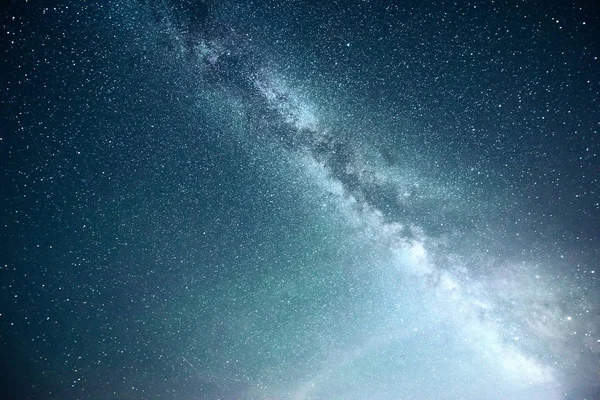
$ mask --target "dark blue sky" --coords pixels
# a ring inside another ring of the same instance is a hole
[[[0,130],[0,383],[8,398],[56,399],[337,398],[488,398],[492,395],[534,398],[585,398],[598,385],[600,341],[599,281],[600,12],[592,2],[453,2],[299,1],[233,2],[175,0],[168,2],[111,1],[105,4],[71,2],[23,4],[12,1],[2,15],[2,72]]]

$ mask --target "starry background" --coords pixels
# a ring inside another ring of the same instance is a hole
[[[2,79],[0,137],[0,379],[2,398],[11,399],[332,399],[600,399],[600,247],[598,231],[600,220],[600,12],[594,1],[425,2],[351,1],[171,1],[47,2],[9,2],[1,13]]]

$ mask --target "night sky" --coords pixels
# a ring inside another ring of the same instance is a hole
[[[63,1],[11,1],[2,6],[0,44],[0,399],[208,399],[592,400],[600,398],[600,8],[595,1],[521,1],[231,0]]]

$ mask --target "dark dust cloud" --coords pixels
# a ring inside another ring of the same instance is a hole
[[[125,1],[63,2],[12,1],[2,8],[2,69],[0,137],[0,391],[2,399],[491,399],[590,400],[600,398],[600,10],[593,1],[309,1],[303,0],[261,1]]]

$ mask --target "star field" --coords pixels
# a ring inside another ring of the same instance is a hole
[[[600,119],[600,13],[591,2],[484,1],[480,2],[274,1],[120,1],[97,4],[12,2],[2,14],[2,68],[0,138],[0,391],[6,399],[591,399],[600,397],[599,185]]]

